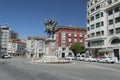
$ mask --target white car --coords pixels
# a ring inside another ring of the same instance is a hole
[[[77,60],[83,61],[85,59],[85,55],[83,53],[82,55],[78,55],[77,58]]]
[[[65,59],[68,60],[75,60],[75,57],[71,56],[66,56]]]
[[[1,57],[7,59],[9,58],[13,58],[8,54],[6,54]]]
[[[90,56],[86,58],[85,57],[85,61],[96,62],[98,60],[95,58]]]
[[[101,57],[103,58],[99,58],[98,61],[98,62],[107,63],[115,63],[115,59],[110,57]]]
[[[96,62],[98,60],[96,58],[92,57],[90,58],[90,62]]]
[[[90,61],[90,59],[92,58],[88,57],[83,60],[85,61]]]

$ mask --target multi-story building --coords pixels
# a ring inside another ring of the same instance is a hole
[[[2,51],[6,51],[7,49],[7,44],[9,43],[9,39],[17,39],[18,37],[18,33],[17,33],[13,31],[7,26],[1,26],[1,32],[2,30],[1,39],[1,49]]]
[[[72,51],[69,50],[69,47],[76,42],[80,42],[85,45],[85,38],[86,30],[87,29],[78,27],[72,26],[60,26],[56,28],[55,31],[54,37],[56,40],[57,52],[57,56],[61,58],[63,58],[68,55],[73,55],[74,56]]]
[[[43,37],[40,37],[36,36],[38,37],[28,36],[27,39],[27,43],[26,47],[27,45],[26,49],[28,52],[28,56],[31,57],[40,57],[42,55],[40,54],[45,54],[45,39],[47,38]]]
[[[26,41],[25,40],[15,39],[10,39],[7,47],[7,53],[8,53],[13,56],[25,56],[26,54]]]
[[[1,52],[1,39],[2,31],[0,27],[0,29],[0,54]]]
[[[89,2],[87,4],[87,37],[86,42],[87,40],[88,46],[86,46],[90,49],[92,49],[96,52],[94,53],[102,52],[106,52],[108,50],[113,50],[114,53],[111,53],[112,56],[114,56],[118,57],[119,60],[120,56],[120,0],[89,0]]]

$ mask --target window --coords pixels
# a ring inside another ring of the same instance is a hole
[[[103,17],[103,12],[101,12],[101,17]]]
[[[89,4],[87,6],[89,9]]]
[[[100,31],[98,32],[96,32],[96,36],[100,36]]]
[[[91,8],[91,12],[95,11],[94,7],[92,10]]]
[[[95,24],[91,25],[91,30],[94,29],[94,25]]]
[[[101,25],[102,26],[104,26],[104,22],[102,20]]]
[[[93,1],[96,3],[99,1],[97,0]]]
[[[91,19],[92,22],[94,20],[94,16],[92,16]]]
[[[120,22],[120,17],[116,17],[118,18],[115,18],[115,23],[116,23]]]
[[[113,35],[114,34],[114,30],[112,29],[110,30],[109,31],[109,35]]]
[[[99,22],[97,23],[96,24],[96,28],[100,27],[100,22]]]
[[[114,10],[115,13],[119,12],[120,8],[118,7],[117,6]]]
[[[109,10],[108,13],[108,15],[112,15],[113,14],[113,10]]]
[[[112,25],[113,23],[113,19],[109,20],[109,25]]]
[[[88,25],[90,21],[89,22],[89,18],[87,21]]]
[[[104,40],[99,40],[97,41],[92,41],[90,45],[91,46],[100,46],[104,45]]]
[[[120,28],[116,28],[116,34],[120,33]]]
[[[89,15],[90,13],[91,12],[86,13]]]
[[[74,38],[74,42],[77,42],[77,38]]]
[[[109,6],[112,2],[112,0],[109,0],[107,2]]]
[[[95,34],[93,33],[91,33],[91,37],[95,37]]]
[[[63,30],[62,35],[63,38],[64,36],[65,38],[66,34]]]
[[[62,51],[65,51],[67,49],[63,47],[62,46]]]
[[[115,38],[117,39],[112,40],[111,44],[120,44],[120,39],[119,39]]]
[[[96,15],[96,19],[100,18],[100,14],[96,14],[95,17]]]
[[[100,9],[100,5],[99,4],[96,8],[96,10]]]
[[[87,29],[89,32],[89,27]]]
[[[104,35],[104,31],[101,31],[102,35]]]
[[[116,3],[118,0],[115,0]]]
[[[89,39],[90,36],[91,35],[87,35]]]

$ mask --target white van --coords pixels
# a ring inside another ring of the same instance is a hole
[[[77,56],[77,60],[83,61],[85,58],[85,54],[82,54]]]

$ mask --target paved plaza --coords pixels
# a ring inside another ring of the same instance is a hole
[[[21,58],[12,58],[14,59],[10,59],[0,60],[0,80],[119,80],[120,78],[120,64],[111,64],[99,63],[91,62],[77,61],[73,61],[73,63],[69,64],[45,64],[33,63],[32,64],[31,59]]]

